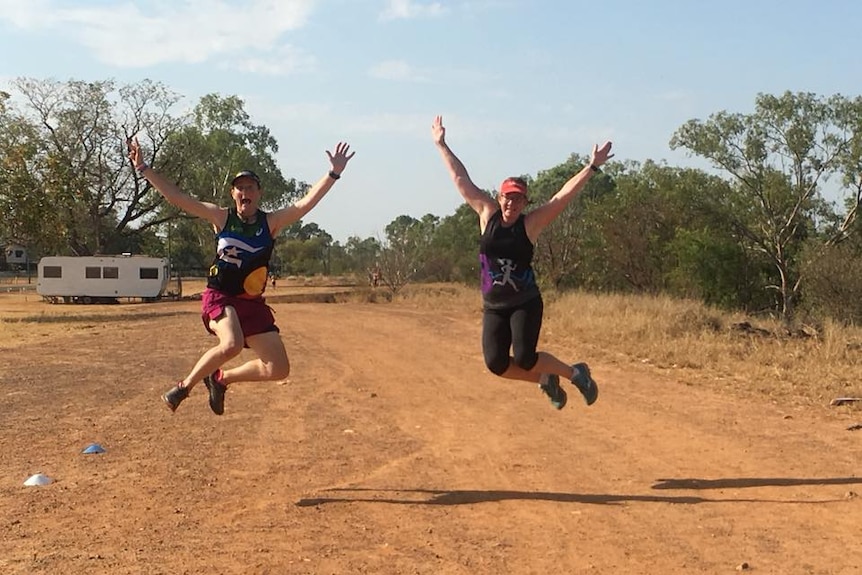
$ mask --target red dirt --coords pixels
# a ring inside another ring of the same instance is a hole
[[[746,401],[656,374],[644,366],[616,362],[588,347],[566,350],[545,346],[564,357],[589,361],[601,391],[599,402],[587,409],[572,387],[568,407],[557,413],[534,385],[499,380],[484,370],[479,347],[480,318],[476,309],[441,314],[400,304],[273,303],[293,366],[287,382],[234,385],[228,392],[224,417],[210,413],[203,385],[172,415],[158,397],[213,341],[200,326],[197,301],[111,307],[104,316],[63,325],[34,323],[28,343],[4,346],[0,361],[0,573],[88,574],[235,573],[337,574],[730,573],[736,569],[773,574],[862,574],[861,432],[847,429],[858,421],[844,408],[791,408],[757,400]],[[56,480],[46,487],[25,487],[22,482],[39,471]],[[87,456],[80,452],[95,441],[107,451]]]

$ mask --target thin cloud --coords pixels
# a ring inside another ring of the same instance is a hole
[[[384,21],[401,20],[440,16],[446,12],[446,8],[440,2],[422,3],[411,0],[390,0],[387,6],[380,15],[380,19]]]
[[[376,133],[409,135],[414,136],[418,135],[425,136],[430,133],[431,119],[425,115],[413,114],[382,113],[378,114],[371,114],[345,119],[345,130],[350,133]]]
[[[387,60],[379,63],[370,68],[369,75],[374,78],[388,80],[414,82],[427,82],[428,78],[415,70],[406,62],[402,60]]]
[[[254,116],[263,120],[266,125],[287,124],[302,122],[319,125],[323,121],[337,117],[338,111],[332,105],[318,101],[312,102],[296,102],[286,103],[281,100],[275,101],[266,97],[250,95],[244,97],[249,110],[254,110]],[[332,124],[340,126],[342,120],[338,117]]]
[[[273,76],[282,76],[300,73],[308,73],[317,69],[317,61],[315,57],[293,46],[285,45],[275,50],[275,53],[265,57],[255,57],[237,58],[226,63],[224,67],[254,74]]]
[[[142,9],[136,4],[108,5],[93,4],[85,7],[67,7],[54,0],[31,0],[27,2],[0,0],[0,18],[23,30],[55,30],[59,34],[70,36],[91,50],[100,61],[119,67],[142,67],[171,62],[195,63],[236,54],[253,49],[272,49],[285,33],[303,27],[318,0],[245,0],[240,2],[224,0],[179,0],[171,4],[159,3]]]
[[[18,0],[0,0],[0,21],[8,22],[17,28],[30,30],[35,29],[45,28],[47,24],[53,24],[55,18],[54,9],[48,0],[32,0],[29,2],[22,2]]]

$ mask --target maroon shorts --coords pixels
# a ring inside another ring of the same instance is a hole
[[[202,295],[202,320],[207,331],[214,333],[209,326],[210,321],[220,318],[224,313],[224,309],[229,306],[234,308],[238,315],[243,335],[246,337],[272,331],[278,332],[273,313],[262,297],[250,299],[227,295],[219,291],[207,288]]]

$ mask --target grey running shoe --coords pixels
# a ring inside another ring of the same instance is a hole
[[[186,387],[181,385],[182,381],[162,395],[162,399],[171,411],[175,412],[181,402],[189,396],[189,389]]]
[[[583,396],[588,406],[591,405],[597,400],[598,394],[598,388],[596,382],[592,379],[589,368],[586,363],[578,363],[573,366],[575,373],[570,381],[576,386]]]
[[[204,383],[209,392],[209,404],[213,412],[218,415],[224,414],[224,402],[226,387],[221,381],[222,377],[222,370],[218,369],[210,375],[204,378]]]
[[[555,409],[560,410],[567,404],[567,394],[560,385],[560,379],[558,375],[554,374],[550,374],[546,383],[538,385],[542,390],[550,399],[551,403]]]

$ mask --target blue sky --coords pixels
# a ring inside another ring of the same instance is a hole
[[[123,84],[155,79],[184,97],[181,106],[191,108],[204,93],[241,96],[254,123],[267,125],[280,144],[278,163],[286,176],[314,182],[329,169],[325,151],[344,139],[357,153],[340,182],[308,217],[341,242],[352,236],[382,238],[385,226],[398,216],[450,215],[461,202],[429,137],[433,116],[443,114],[448,141],[479,186],[493,190],[506,175],[530,174],[559,165],[572,153],[588,153],[594,143],[612,139],[617,160],[664,160],[673,165],[698,165],[698,161],[668,147],[673,132],[686,121],[720,111],[751,112],[756,94],[795,91],[859,96],[862,4],[848,0],[732,0],[704,3],[693,0],[618,0],[614,2],[499,0],[161,0],[146,2],[102,0],[0,0],[0,88],[16,77],[88,80],[114,79]]]

